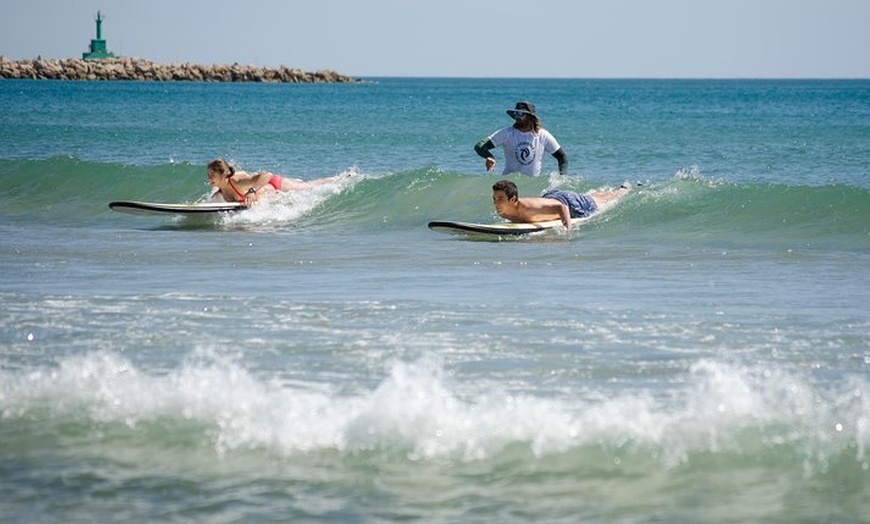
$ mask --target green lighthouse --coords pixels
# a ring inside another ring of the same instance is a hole
[[[116,56],[112,53],[107,51],[106,42],[101,36],[101,30],[102,20],[101,13],[98,11],[96,19],[96,38],[91,40],[90,45],[90,51],[82,54],[82,59],[87,60],[98,60],[110,58],[114,58]]]

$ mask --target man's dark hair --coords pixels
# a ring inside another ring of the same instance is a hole
[[[492,188],[493,191],[502,191],[505,193],[509,200],[518,197],[518,190],[516,185],[512,181],[506,180],[500,180],[493,185]]]

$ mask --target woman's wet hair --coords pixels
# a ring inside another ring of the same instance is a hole
[[[207,169],[214,172],[226,177],[232,176],[236,172],[233,166],[221,158],[218,158],[208,164]]]

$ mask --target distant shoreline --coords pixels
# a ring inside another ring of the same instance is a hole
[[[150,81],[231,82],[282,83],[354,83],[360,80],[329,70],[310,72],[281,66],[277,68],[261,67],[235,63],[231,65],[202,65],[186,63],[162,64],[139,58],[123,57],[98,60],[86,60],[74,58],[58,59],[34,59],[12,60],[0,55],[0,79],[82,80],[87,81],[110,81],[117,80]]]

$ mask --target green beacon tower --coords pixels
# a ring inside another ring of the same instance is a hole
[[[103,19],[100,12],[98,11],[96,19],[96,38],[91,40],[90,45],[90,51],[82,54],[82,59],[87,60],[99,60],[116,57],[115,55],[107,50],[106,42],[103,38],[102,40],[101,29]]]

